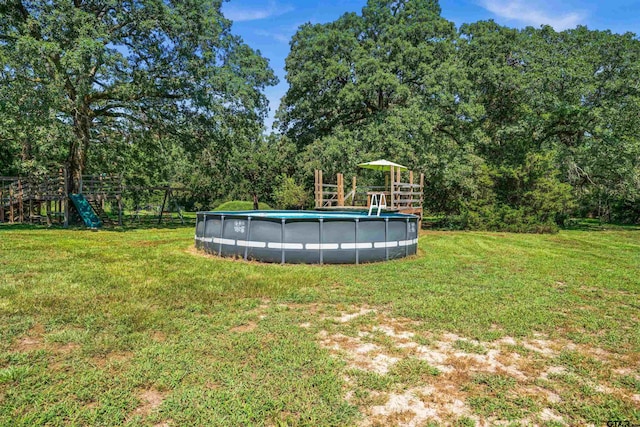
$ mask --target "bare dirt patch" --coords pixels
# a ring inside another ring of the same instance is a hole
[[[479,425],[491,425],[503,423],[497,416],[483,416],[472,408],[469,401],[480,386],[473,386],[477,378],[504,378],[510,386],[510,393],[536,403],[523,409],[523,417],[519,422],[527,425],[550,422],[568,424],[566,420],[552,408],[562,403],[562,386],[552,380],[568,371],[566,367],[556,365],[557,357],[564,351],[579,352],[604,362],[614,360],[613,355],[603,350],[576,344],[564,339],[551,339],[541,333],[527,340],[506,336],[492,342],[482,342],[451,333],[431,334],[419,333],[414,320],[388,317],[378,309],[367,307],[351,307],[337,317],[332,318],[334,327],[318,332],[317,338],[322,346],[347,363],[348,368],[374,373],[388,379],[390,386],[384,389],[368,389],[347,376],[346,380],[345,399],[359,406],[363,415],[362,426],[390,425],[407,426],[423,425],[430,422],[450,424],[464,416]],[[439,374],[431,379],[420,377],[408,378],[394,374],[396,365],[411,358],[419,360],[438,370]],[[611,383],[595,384],[597,392],[621,396],[630,401],[638,399],[637,395],[617,389]],[[361,322],[357,319],[372,313],[376,314],[372,321]],[[630,374],[632,370],[618,369],[617,374]],[[363,388],[370,398],[364,399],[353,396],[362,396]],[[354,334],[354,326],[358,332]]]
[[[55,353],[59,353],[63,354],[70,353],[81,347],[78,343],[70,342],[66,342],[62,343],[54,341],[47,341],[45,338],[45,329],[41,324],[37,324],[29,330],[25,336],[17,340],[17,341],[12,347],[12,351],[19,352],[26,352],[42,350],[48,350]]]
[[[383,425],[391,425],[389,423],[397,425],[412,426],[418,426],[431,419],[439,419],[436,410],[428,406],[417,396],[415,390],[408,390],[400,394],[393,393],[389,394],[387,401],[384,405],[370,407],[370,418],[362,425],[374,425],[379,423]]]
[[[80,348],[80,345],[76,343],[70,342],[62,344],[58,343],[52,346],[53,350],[60,353],[69,353],[74,351]]]
[[[24,337],[18,341],[14,347],[15,352],[16,351],[22,352],[38,350],[44,348],[44,344],[41,338],[37,337]]]
[[[152,389],[145,390],[141,391],[138,396],[141,403],[133,412],[133,415],[138,415],[147,416],[154,410],[160,406],[166,397],[166,393],[164,393],[152,388]]]
[[[124,351],[116,351],[114,352],[110,352],[105,355],[97,356],[91,359],[94,365],[100,368],[110,365],[115,364],[119,364],[128,361],[132,359],[134,355],[132,352]]]
[[[252,331],[257,327],[256,323],[252,321],[249,322],[238,326],[236,326],[230,329],[231,332],[240,333],[244,333]]]
[[[348,322],[358,317],[365,315],[374,311],[374,310],[367,308],[362,307],[358,311],[350,313],[344,313],[339,317],[335,319],[337,322],[344,323]]]
[[[43,337],[45,331],[43,325],[39,324],[35,324],[27,333],[27,335],[19,339],[15,344],[11,350],[21,352],[36,351],[45,348]]]
[[[158,331],[153,331],[151,334],[151,338],[155,341],[161,343],[166,341],[167,337],[167,336],[164,332]]]

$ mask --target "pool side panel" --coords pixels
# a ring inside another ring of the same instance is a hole
[[[278,248],[281,243],[281,221],[279,220],[252,217],[250,242],[257,242],[264,243],[264,245],[257,245],[249,248],[248,254],[247,258],[267,262],[281,262],[281,250]]]
[[[205,242],[198,238],[204,236],[205,226],[204,218],[204,214],[197,214],[195,236],[196,237],[195,241],[195,245],[196,249],[201,250],[205,250]]]
[[[323,234],[322,238],[324,247],[323,252],[323,263],[346,264],[356,264],[356,254],[355,249],[343,249],[342,244],[347,244],[355,242],[355,221],[343,220],[331,220],[325,219],[323,227]]]
[[[389,221],[387,241],[393,244],[397,244],[397,246],[389,247],[389,259],[393,259],[400,258],[406,256],[406,250],[404,246],[400,246],[399,242],[406,241],[406,222],[402,220],[389,220]]]
[[[360,243],[359,254],[359,262],[364,263],[385,260],[385,245],[381,245],[380,243],[385,242],[385,236],[384,221],[359,221],[358,230],[358,243]],[[376,242],[378,242],[378,247],[374,247]]]
[[[246,241],[247,229],[247,220],[239,218],[225,218],[222,236],[223,240],[220,241],[221,245],[221,256],[240,257],[244,257],[244,246],[239,246],[237,243],[238,240]]]
[[[388,259],[399,258],[417,253],[417,217],[402,215],[393,215],[378,217],[372,217],[357,215],[350,217],[345,213],[339,215],[314,217],[311,211],[302,216],[297,212],[283,212],[282,219],[270,212],[270,216],[251,215],[257,212],[228,213],[210,212],[201,212],[197,214],[195,247],[207,252],[224,256],[252,259],[265,262],[276,262],[297,263],[364,263],[385,260],[388,253]]]
[[[319,249],[309,249],[309,247],[315,248],[319,243],[320,239],[319,232],[319,222],[315,221],[292,221],[286,223],[284,231],[285,241],[285,257],[286,263],[303,263],[312,264],[319,263],[320,259],[320,253]]]

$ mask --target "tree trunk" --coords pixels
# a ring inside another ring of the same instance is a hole
[[[88,113],[80,111],[76,111],[73,122],[75,138],[71,141],[67,163],[68,163],[68,171],[69,177],[67,189],[69,193],[80,193],[82,189],[82,175],[85,169],[86,163],[86,155],[90,139],[90,119]]]
[[[32,158],[31,153],[31,144],[29,140],[23,140],[22,143],[21,155],[21,159],[23,163],[24,164]]]
[[[255,210],[259,210],[259,204],[258,197],[257,193],[254,193],[253,196],[253,209]]]

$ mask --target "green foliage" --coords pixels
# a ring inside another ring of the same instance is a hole
[[[225,202],[218,206],[213,210],[218,211],[238,211],[253,210],[254,206],[253,207],[253,202],[245,201],[239,201],[236,200],[232,201]],[[268,204],[264,203],[259,203],[259,210],[270,210],[272,209]]]
[[[281,175],[278,179],[279,183],[274,191],[274,200],[276,201],[276,205],[280,208],[287,209],[293,208],[300,209],[305,206],[309,198],[307,191],[302,185],[297,184],[294,178],[286,175]]]
[[[385,156],[426,174],[425,207],[428,213],[448,216],[446,221],[458,227],[531,232],[556,231],[579,206],[582,213],[632,222],[640,219],[640,165],[640,96],[632,76],[640,71],[640,41],[632,34],[617,35],[607,31],[591,31],[583,27],[558,33],[549,27],[515,30],[486,21],[462,25],[457,33],[452,23],[441,17],[437,1],[369,1],[360,14],[348,13],[331,23],[302,26],[294,36],[286,65],[290,87],[278,113],[281,130],[301,147],[301,163],[308,177],[314,168],[323,168],[328,175],[354,169],[356,163]]]
[[[22,158],[14,169],[28,170],[29,162],[67,164],[71,173],[73,187],[77,187],[80,175],[85,171],[122,172],[164,182],[180,174],[183,160],[192,162],[204,153],[215,151],[218,156],[226,157],[232,146],[259,138],[267,103],[261,89],[277,81],[266,60],[231,33],[231,23],[220,14],[221,1],[160,2],[149,0],[131,2],[106,0],[97,2],[13,1],[0,6],[0,88],[0,140],[10,141],[14,154],[19,148]],[[177,154],[180,162],[168,161]]]
[[[487,353],[487,349],[483,346],[479,344],[466,340],[457,340],[453,343],[453,347],[468,353],[482,354],[482,355]]]
[[[329,24],[303,24],[292,38],[286,64],[289,88],[276,115],[280,133],[264,136],[261,123],[268,107],[262,89],[277,82],[265,59],[231,33],[231,23],[220,12],[221,1],[172,2],[104,0],[96,2],[52,2],[42,1],[0,3],[0,169],[3,174],[39,173],[66,164],[72,170],[75,186],[82,171],[121,173],[131,186],[181,184],[194,190],[192,199],[183,203],[195,209],[205,209],[231,199],[300,207],[306,205],[302,190],[283,199],[283,173],[310,191],[314,169],[323,169],[326,176],[356,171],[357,163],[386,157],[425,174],[425,212],[442,217],[450,227],[527,232],[555,232],[573,214],[624,223],[640,223],[640,92],[636,83],[640,70],[640,41],[636,35],[576,28],[558,32],[551,27],[511,29],[487,20],[456,26],[442,16],[437,0],[369,0],[360,13],[347,13]],[[363,174],[362,184],[374,184],[376,178]]]

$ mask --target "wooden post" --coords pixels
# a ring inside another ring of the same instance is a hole
[[[118,192],[117,196],[118,210],[118,223],[121,227],[123,224],[123,208],[122,195],[124,191],[124,187],[122,175],[118,175]]]
[[[419,228],[421,228],[422,221],[423,215],[423,211],[424,191],[424,175],[422,172],[420,175],[420,188],[419,186],[420,194],[420,204],[419,202],[420,210],[420,215]]]
[[[413,171],[409,171],[409,181],[410,187],[409,204],[410,206],[409,207],[413,209],[414,208],[413,197],[413,185],[414,181],[413,176]]]
[[[170,188],[168,187],[165,192],[165,193],[162,206],[160,210],[160,212],[158,220],[158,224],[161,224],[162,220],[162,218],[167,200],[169,196],[170,190]]]
[[[33,222],[34,209],[33,202],[33,194],[29,194],[28,215],[29,222],[32,224]],[[29,187],[29,191],[31,191],[30,185]]]
[[[390,208],[393,209],[394,207],[394,195],[395,183],[394,185],[395,173],[394,166],[390,166]]]
[[[64,181],[63,196],[64,196],[63,200],[64,222],[63,224],[64,228],[68,228],[69,224],[69,194],[68,190],[69,186],[68,179],[68,170],[65,166],[64,173]]]
[[[24,222],[24,207],[23,202],[24,202],[23,198],[24,194],[21,181],[19,179],[18,184],[18,208],[19,222]]]
[[[46,203],[46,211],[47,225],[50,226],[52,225],[51,218],[51,200],[47,200]]]
[[[122,197],[123,196],[119,195],[115,198],[117,199],[118,209],[118,223],[121,227],[123,224],[123,212]]]
[[[323,207],[324,203],[323,179],[323,174],[322,170],[319,170],[318,173],[319,189],[320,203],[320,207]]]
[[[9,190],[9,202],[10,218],[10,222],[13,223],[14,223],[14,203],[13,190],[10,185]]]
[[[4,187],[0,187],[0,222],[5,222],[5,217],[4,204],[3,199]]]
[[[315,208],[318,208],[319,206],[318,195],[318,170],[316,169],[314,169],[314,196]]]
[[[344,207],[344,189],[343,174],[338,172],[337,177],[337,206],[340,207]]]
[[[352,206],[355,206],[356,197],[357,185],[356,180],[356,176],[354,175],[352,179],[352,195],[353,193],[352,200]]]
[[[401,168],[397,167],[399,168],[396,168],[396,178],[395,183],[399,193],[400,188],[401,178]],[[398,210],[402,208],[401,202],[402,204],[402,195],[398,194],[396,194],[396,199],[395,206]]]
[[[99,185],[100,189],[98,195],[99,193],[99,201],[101,209],[104,211],[105,207],[105,203],[106,193],[104,189],[103,176],[101,173],[99,176]]]

